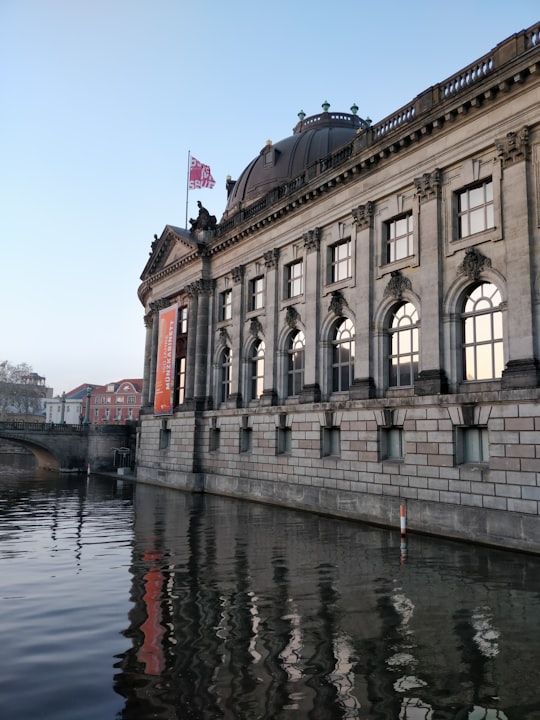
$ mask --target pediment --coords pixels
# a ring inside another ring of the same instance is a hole
[[[166,225],[160,237],[155,236],[151,246],[150,256],[141,276],[142,281],[171,265],[185,258],[186,259],[196,253],[198,248],[197,243],[188,230],[169,225]]]

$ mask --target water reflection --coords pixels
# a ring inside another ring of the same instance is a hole
[[[185,494],[141,485],[136,488],[131,600],[133,604],[126,633],[133,646],[119,658],[114,688],[126,699],[121,719],[165,718],[304,719],[311,720],[536,720],[540,719],[539,649],[534,639],[540,629],[540,559],[411,536],[404,555],[400,533],[227,499]]]

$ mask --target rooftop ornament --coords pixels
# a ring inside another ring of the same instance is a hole
[[[302,110],[298,113],[298,117],[300,121],[303,121],[306,115],[304,111]]]
[[[329,105],[328,101],[324,101],[322,105],[323,112],[327,113],[330,107],[330,103]]]
[[[351,107],[350,109],[352,114],[355,115],[358,113],[359,108],[355,102]]]

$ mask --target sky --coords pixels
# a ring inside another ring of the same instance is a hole
[[[490,51],[502,40],[540,21],[539,0],[470,0],[367,3],[339,0],[332,3],[278,0],[265,4],[247,0],[0,0],[0,362],[28,363],[58,395],[84,383],[100,384],[143,376],[144,310],[136,294],[154,235],[160,236],[166,224],[186,227],[186,218],[196,217],[198,200],[220,220],[226,205],[226,175],[236,179],[269,139],[276,142],[291,135],[301,109],[309,116],[320,112],[322,102],[329,101],[331,111],[347,113],[356,102],[360,116],[377,122]],[[188,152],[211,168],[216,187],[187,193]]]

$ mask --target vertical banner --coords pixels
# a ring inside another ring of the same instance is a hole
[[[172,414],[173,408],[175,354],[177,319],[178,306],[174,305],[159,311],[159,326],[154,405],[154,414]]]

